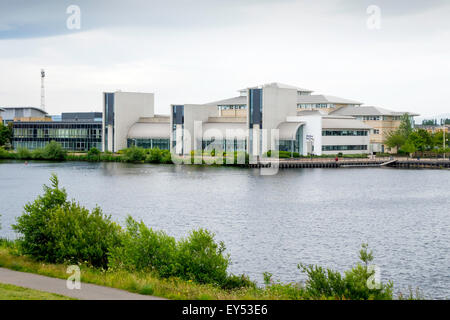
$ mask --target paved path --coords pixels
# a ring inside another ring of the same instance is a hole
[[[107,287],[84,283],[81,283],[81,289],[75,289],[71,290],[66,287],[66,280],[48,277],[40,275],[29,273],[15,271],[3,268],[0,268],[0,283],[9,284],[32,289],[58,294],[78,299],[87,300],[165,300],[162,298],[153,296],[136,294],[121,290]]]

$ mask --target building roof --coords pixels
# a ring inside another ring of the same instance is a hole
[[[237,96],[239,97],[234,97],[227,99],[207,103],[204,105],[218,105],[216,106],[225,105],[246,105],[247,103],[247,97],[245,96]]]
[[[246,90],[250,88],[256,88],[256,87],[260,88],[270,86],[270,87],[274,87],[282,89],[294,89],[301,92],[306,92],[311,93],[314,91],[312,90],[311,90],[294,86],[281,83],[277,82],[274,82],[270,83],[266,83],[266,84],[249,87],[238,90],[238,91],[242,91]]]
[[[371,127],[363,122],[359,120],[352,118],[347,117],[343,118],[322,117],[322,128],[325,129],[371,129]]]
[[[412,116],[418,116],[418,114],[407,112],[398,112],[378,107],[370,106],[362,106],[356,107],[350,106],[345,106],[329,113],[331,114],[336,115],[361,116],[376,116],[383,115],[398,116],[402,115],[406,113]]]
[[[279,133],[279,140],[296,140],[296,135],[298,128],[304,124],[304,122],[283,122],[278,125]]]
[[[204,140],[208,140],[214,138],[219,139],[231,138],[235,136],[237,140],[242,140],[246,139],[247,135],[247,127],[246,123],[233,122],[223,123],[218,123],[214,122],[214,123],[207,122],[202,124],[203,138]]]
[[[5,111],[12,109],[33,109],[45,114],[49,114],[46,111],[40,108],[36,107],[27,106],[24,106],[20,107],[2,107],[4,110]]]
[[[170,139],[170,123],[166,123],[162,122],[161,123],[155,122],[137,122],[129,129],[128,134],[128,138],[135,139]]]
[[[363,103],[356,101],[342,98],[334,96],[326,95],[299,95],[301,96],[297,96],[297,103],[308,104],[317,104],[321,103],[326,104],[353,104],[360,105]]]

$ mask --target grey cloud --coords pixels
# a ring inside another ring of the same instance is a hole
[[[69,15],[65,12],[68,6],[74,4],[80,6],[82,26],[80,32],[99,28],[136,26],[141,27],[176,28],[198,28],[215,27],[223,25],[230,25],[243,22],[239,8],[248,5],[256,5],[269,2],[272,0],[226,0],[201,0],[193,1],[173,0],[169,1],[157,0],[150,1],[138,0],[79,0],[75,1],[65,0],[30,1],[20,0],[1,0],[0,5],[0,38],[23,38],[51,36],[70,32],[66,27],[66,21]]]

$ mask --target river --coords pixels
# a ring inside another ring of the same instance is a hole
[[[12,238],[16,237],[10,226],[21,213],[24,204],[42,193],[42,185],[49,182],[50,173],[56,173],[71,198],[90,208],[98,205],[116,221],[123,225],[125,217],[129,214],[155,229],[160,229],[177,238],[185,236],[193,228],[206,228],[216,233],[217,239],[224,241],[232,260],[230,271],[237,274],[244,273],[261,283],[262,273],[266,271],[274,274],[274,278],[283,281],[303,281],[306,277],[297,268],[297,263],[318,264],[342,271],[356,264],[360,245],[366,241],[374,252],[374,263],[379,267],[382,281],[393,280],[397,291],[408,292],[408,286],[419,289],[425,297],[435,299],[450,298],[450,170],[412,170],[385,168],[295,169],[280,170],[278,174],[271,176],[260,175],[259,170],[224,167],[205,167],[143,164],[66,162],[60,163],[32,162],[28,163],[0,161],[0,210],[2,227],[1,236]]]

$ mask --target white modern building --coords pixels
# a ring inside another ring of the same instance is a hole
[[[170,106],[170,115],[155,115],[154,110],[154,93],[115,92],[103,94],[103,150],[115,152],[131,146],[151,148],[169,149],[176,154],[187,155],[194,151],[244,151],[255,156],[262,156],[269,150],[277,149],[303,155],[342,154],[359,154],[379,151],[374,142],[373,136],[378,134],[378,129],[374,129],[372,121],[362,116],[372,112],[370,107],[362,107],[362,102],[328,95],[317,95],[311,90],[279,83],[270,83],[238,90],[238,96],[212,102],[199,104],[179,104]],[[392,120],[398,121],[399,113],[390,113]],[[384,115],[381,119],[388,119],[388,115]]]
[[[279,150],[294,152],[304,155],[313,154],[318,155],[344,153],[369,153],[369,143],[370,127],[362,122],[352,117],[344,116],[332,116],[312,106],[319,104],[319,108],[328,109],[349,105],[353,106],[362,104],[355,101],[335,97],[316,95],[310,95],[314,91],[278,83],[271,83],[239,90],[240,96],[204,104],[171,105],[170,123],[171,131],[170,138],[172,151],[178,154],[188,154],[193,150],[197,151],[202,150],[247,151],[249,154],[262,156],[269,150],[275,149],[277,142]]]
[[[117,91],[110,93],[103,93],[103,126],[102,145],[104,151],[116,152],[132,145],[136,145],[149,148],[154,147],[158,147],[168,149],[169,129],[169,116],[154,115],[154,93],[126,92]]]

